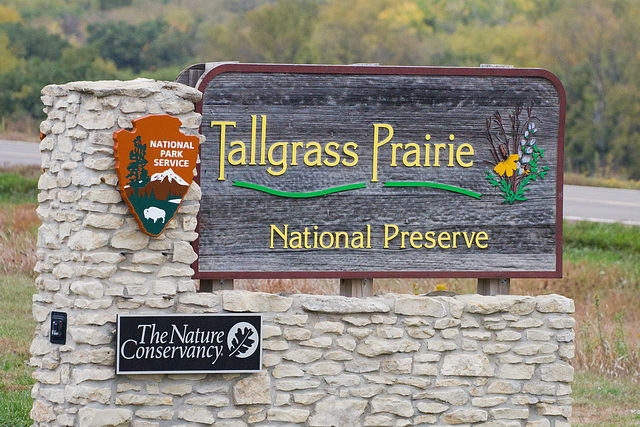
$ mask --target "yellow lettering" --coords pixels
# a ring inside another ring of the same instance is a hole
[[[261,158],[260,165],[266,165],[265,159],[266,149],[266,126],[267,116],[265,115],[261,115]]]
[[[219,170],[219,176],[218,180],[225,180],[224,174],[225,152],[225,142],[226,126],[229,125],[236,127],[236,122],[227,121],[229,122],[221,121],[211,121],[211,127],[217,126],[221,126],[220,141],[220,154],[219,163],[220,161]]]
[[[291,239],[290,237],[289,244],[290,248],[295,249],[301,249],[302,247],[302,234],[299,232],[292,232],[291,235]]]
[[[406,152],[403,157],[403,164],[407,167],[411,167],[420,166],[419,160],[420,156],[420,148],[418,144],[414,143],[408,143],[405,145],[405,149],[412,148],[412,150]],[[414,160],[409,163],[409,156],[414,156]]]
[[[322,232],[320,235],[320,244],[323,249],[327,249],[332,247],[334,243],[334,238],[332,233],[328,232]],[[330,238],[330,244],[326,245],[324,243],[324,238],[325,236],[329,236]]]
[[[308,166],[322,166],[321,153],[322,148],[320,144],[316,142],[310,142],[306,144],[306,148],[313,147],[313,149],[306,152],[304,156],[304,163]],[[315,161],[311,161],[310,156],[314,153],[316,157]]]
[[[340,247],[340,237],[343,236],[345,244],[344,247],[347,248],[349,247],[349,238],[347,233],[345,232],[337,232],[336,234],[335,241],[335,245],[336,249],[339,249]]]
[[[385,241],[384,248],[387,249],[389,248],[389,242],[396,237],[399,231],[399,229],[396,225],[390,224],[385,224]],[[393,235],[389,236],[389,231],[390,227],[394,229]]]
[[[454,149],[454,145],[452,144],[448,144],[449,146],[449,162],[447,166],[449,167],[453,167],[455,166],[453,162]]]
[[[337,149],[341,146],[335,142],[330,142],[325,145],[325,153],[332,157],[335,161],[329,161],[329,159],[325,159],[323,163],[327,166],[332,167],[338,165],[340,161],[340,155],[336,152],[331,149],[331,147],[335,147]]]
[[[297,166],[297,149],[298,147],[302,148],[304,146],[303,142],[292,142],[292,158],[291,165],[293,166]]]
[[[452,239],[451,238],[448,232],[443,232],[439,234],[438,239],[438,244],[441,248],[446,249],[450,248],[452,246],[448,245],[444,246],[443,242],[448,242]]]
[[[385,124],[373,124],[374,128],[374,133],[373,156],[373,163],[372,182],[377,182],[378,151],[379,148],[390,141],[393,136],[393,129],[391,125]],[[385,128],[388,133],[387,138],[380,142],[379,139],[379,128]]]
[[[251,141],[250,158],[250,165],[256,165],[256,142],[257,120],[257,115],[251,115],[252,119]]]
[[[441,149],[446,149],[446,144],[434,144],[434,153],[435,157],[434,162],[434,167],[438,167],[440,166],[439,161],[439,154]]]
[[[426,167],[430,167],[430,148],[431,144],[424,144],[425,148],[425,161],[424,166]],[[428,134],[427,136],[429,136]],[[427,139],[429,139],[428,137]]]
[[[463,162],[461,158],[461,156],[463,156],[474,155],[474,151],[473,146],[467,143],[463,143],[465,144],[460,145],[457,150],[456,153],[456,157],[457,163],[461,166],[466,168],[469,167],[473,166],[473,159],[469,162]],[[467,151],[463,151],[464,148]]]
[[[467,234],[467,232],[463,232],[463,237],[464,237],[467,248],[471,248],[476,232],[472,232],[471,237],[472,238],[468,239]]]
[[[363,233],[359,232],[354,232],[352,238],[351,243],[351,247],[354,248],[360,249],[364,248],[364,238]]]
[[[268,159],[270,164],[274,166],[281,166],[281,170],[275,171],[271,166],[266,171],[272,175],[277,176],[282,175],[286,171],[287,167],[287,142],[278,142],[271,145],[268,152]],[[280,160],[275,160],[273,156],[274,150],[281,147],[281,156]]]
[[[457,248],[457,239],[456,241],[457,236],[459,236],[462,234],[459,232],[452,232],[453,241],[452,248]]]
[[[348,156],[352,158],[353,160],[349,162],[345,159],[341,161],[344,166],[351,167],[356,165],[358,161],[358,157],[355,151],[350,150],[349,147],[353,145],[353,150],[357,149],[358,145],[353,142],[349,142],[344,145],[343,149],[343,153]]]
[[[430,231],[430,232],[425,233],[425,240],[431,243],[428,244],[426,242],[424,245],[425,248],[430,249],[434,248],[436,245],[435,236],[435,232]]]
[[[476,244],[479,248],[483,249],[487,248],[488,244],[481,245],[479,240],[486,241],[488,240],[488,236],[486,232],[482,231],[480,232],[478,232],[476,236]]]
[[[284,242],[283,249],[287,249],[288,245],[287,239],[287,235],[288,225],[284,224],[284,233],[281,232],[275,225],[271,224],[270,228],[271,232],[271,243],[270,248],[274,250],[274,231],[282,238]]]
[[[403,231],[402,233],[401,231],[401,248],[406,248],[405,241],[405,237],[408,237],[410,233],[408,232]]]
[[[228,163],[235,166],[238,165],[246,165],[246,147],[243,141],[234,141],[230,144],[230,148],[238,145],[240,147],[229,152],[228,157]],[[238,154],[241,156],[236,160],[234,160],[233,155]]]
[[[397,156],[397,149],[400,148],[402,149],[403,148],[403,144],[401,143],[392,143],[392,160],[390,164],[390,166],[395,167],[397,166],[396,160]]]
[[[422,247],[422,243],[416,245],[414,241],[416,240],[421,241],[422,241],[423,237],[421,233],[419,232],[412,232],[410,238],[410,243],[412,247],[417,249]]]

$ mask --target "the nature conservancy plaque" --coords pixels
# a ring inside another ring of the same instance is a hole
[[[180,119],[166,114],[146,116],[132,120],[133,131],[121,129],[114,133],[114,150],[120,191],[142,231],[153,236],[160,235],[176,213],[193,180],[193,172],[196,166],[199,142],[198,136],[183,134],[179,129],[181,125]]]
[[[117,316],[117,346],[116,373],[121,374],[182,373],[208,373],[257,372],[261,371],[262,337],[262,315],[226,314],[139,315],[121,315]]]
[[[206,143],[201,147],[200,182],[202,193],[199,227],[197,278],[292,277],[557,277],[561,275],[562,161],[565,97],[561,84],[550,72],[534,69],[479,69],[346,66],[299,66],[224,64],[206,69],[196,86],[204,94],[199,106]]]

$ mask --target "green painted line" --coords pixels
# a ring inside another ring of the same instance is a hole
[[[352,184],[340,186],[312,192],[286,192],[273,189],[263,186],[251,183],[239,181],[233,181],[233,185],[236,186],[255,190],[282,197],[299,198],[309,198],[323,196],[329,194],[346,191],[362,188],[366,188],[366,184],[362,183]]]
[[[481,194],[467,189],[462,188],[449,185],[430,182],[412,182],[409,181],[405,182],[384,182],[384,186],[389,187],[427,187],[441,189],[462,194],[473,197],[479,199],[481,198]]]

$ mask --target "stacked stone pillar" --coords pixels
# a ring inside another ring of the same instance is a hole
[[[41,93],[47,118],[39,127],[44,137],[41,143],[43,173],[38,184],[40,189],[38,214],[42,222],[38,235],[37,293],[33,300],[33,313],[38,324],[31,350],[36,382],[32,395],[35,400],[31,415],[37,425],[99,425],[106,420],[98,408],[106,409],[114,403],[118,390],[127,385],[116,385],[114,368],[115,354],[114,336],[116,313],[177,311],[182,295],[193,297],[196,289],[190,264],[197,258],[189,242],[196,240],[195,228],[200,196],[198,184],[193,183],[175,218],[160,237],[151,237],[141,232],[120,195],[115,168],[113,132],[121,128],[132,129],[131,119],[150,114],[172,114],[182,121],[184,134],[197,134],[201,116],[194,112],[194,104],[202,96],[197,90],[180,84],[138,79],[133,81],[83,82],[46,86]],[[50,313],[55,310],[68,314],[67,344],[59,345],[49,343]],[[132,410],[112,408],[108,419],[132,420]]]

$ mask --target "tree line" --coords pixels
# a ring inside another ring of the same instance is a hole
[[[47,84],[77,80],[126,79],[141,76],[173,80],[181,69],[193,63],[217,61],[336,64],[377,63],[386,65],[475,66],[486,63],[545,68],[558,75],[568,93],[565,147],[565,169],[574,172],[640,180],[640,4],[639,0],[403,0],[192,0],[181,2],[180,9],[167,0],[6,0],[0,7],[0,115],[4,121],[26,116],[42,119],[39,91]]]

